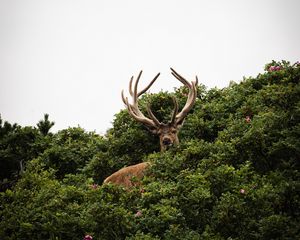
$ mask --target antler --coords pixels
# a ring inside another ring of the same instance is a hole
[[[176,99],[175,98],[173,99],[174,103],[175,106],[174,111],[172,118],[172,122],[176,124],[181,124],[188,113],[191,109],[195,103],[197,95],[197,90],[198,78],[196,75],[196,80],[191,82],[192,83],[189,82],[174,70],[175,69],[170,68],[172,72],[171,72],[173,76],[185,85],[189,90],[188,97],[185,105],[181,111],[181,112],[178,113],[178,103]]]
[[[158,73],[150,83],[142,90],[138,92],[138,89],[137,91],[139,81],[142,74],[141,70],[134,85],[134,88],[132,88],[132,85],[134,77],[132,76],[130,80],[129,87],[129,92],[133,100],[133,104],[130,104],[127,97],[124,97],[124,92],[122,89],[122,99],[128,110],[130,115],[136,120],[152,128],[157,129],[160,125],[161,124],[157,118],[156,118],[151,110],[149,105],[147,105],[147,111],[150,117],[151,118],[147,118],[140,110],[138,104],[138,97],[147,91],[153,84],[157,79],[159,77],[160,73]]]
[[[147,107],[147,111],[150,118],[146,117],[139,108],[138,103],[138,97],[147,91],[153,84],[157,79],[161,73],[158,73],[150,83],[142,90],[138,92],[138,85],[140,78],[142,74],[141,70],[134,84],[134,87],[132,86],[133,84],[134,77],[132,76],[129,83],[129,92],[133,100],[133,104],[130,104],[127,97],[124,97],[124,92],[122,89],[122,99],[128,110],[130,115],[136,120],[140,122],[153,129],[153,130],[158,129],[161,124],[159,120],[155,117],[148,103]],[[198,79],[196,75],[196,81],[188,81],[174,70],[171,67],[171,72],[173,76],[186,86],[189,90],[188,97],[185,105],[182,110],[178,114],[178,103],[176,99],[177,98],[173,98],[174,106],[174,110],[172,116],[171,123],[177,125],[181,125],[184,119],[195,103],[197,95],[197,89]]]

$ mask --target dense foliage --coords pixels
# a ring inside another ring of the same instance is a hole
[[[50,122],[47,115],[34,127],[23,127],[0,120],[0,175],[1,181],[0,212],[0,239],[91,239],[150,239],[300,239],[300,174],[299,170],[300,148],[300,64],[296,63],[292,65],[287,61],[273,62],[265,66],[265,72],[256,77],[245,78],[239,84],[232,82],[228,88],[206,90],[205,86],[199,86],[197,103],[180,131],[181,144],[164,153],[158,152],[159,148],[158,138],[150,134],[144,127],[132,120],[125,109],[116,115],[112,127],[105,136],[100,136],[93,132],[87,132],[79,127],[66,129],[53,134],[49,132],[54,123]],[[128,190],[110,184],[102,185],[103,179],[123,166],[137,163],[150,160],[153,164],[141,186]],[[142,99],[142,108],[149,100],[156,115],[165,122],[169,117],[172,107],[171,95],[176,95],[182,108],[186,98],[186,89],[180,88],[171,93],[146,94]]]

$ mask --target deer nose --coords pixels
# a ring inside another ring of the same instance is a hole
[[[170,138],[164,138],[163,140],[163,144],[167,146],[167,145],[171,145],[172,143]]]

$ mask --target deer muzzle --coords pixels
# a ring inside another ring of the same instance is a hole
[[[172,140],[168,137],[163,138],[163,142],[162,140],[163,145],[168,146],[172,145],[173,144]]]

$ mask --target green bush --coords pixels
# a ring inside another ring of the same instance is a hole
[[[5,240],[10,239],[83,239],[85,235],[91,235],[95,239],[203,239],[212,240],[239,239],[300,239],[300,173],[299,169],[300,149],[300,63],[292,64],[286,61],[278,62],[273,61],[265,66],[265,72],[256,77],[244,78],[239,84],[232,82],[227,88],[206,90],[204,86],[198,86],[198,98],[192,112],[187,117],[180,133],[181,144],[163,153],[159,152],[158,138],[152,135],[140,124],[131,119],[127,111],[123,110],[115,116],[112,128],[103,136],[87,132],[80,128],[71,128],[52,134],[48,132],[52,124],[46,118],[37,126],[41,129],[30,127],[22,127],[0,122],[0,150],[1,164],[9,169],[8,173],[1,172],[2,181],[17,171],[21,158],[26,161],[24,169],[15,185],[0,194],[0,238]],[[147,172],[142,185],[134,188],[129,191],[118,186],[102,184],[103,179],[121,167],[137,163],[142,161],[150,161],[152,166]],[[168,121],[173,108],[172,96],[177,96],[181,108],[186,101],[186,88],[180,88],[171,93],[146,94],[141,100],[141,107],[144,111],[147,102],[151,102],[151,107],[160,120]]]

